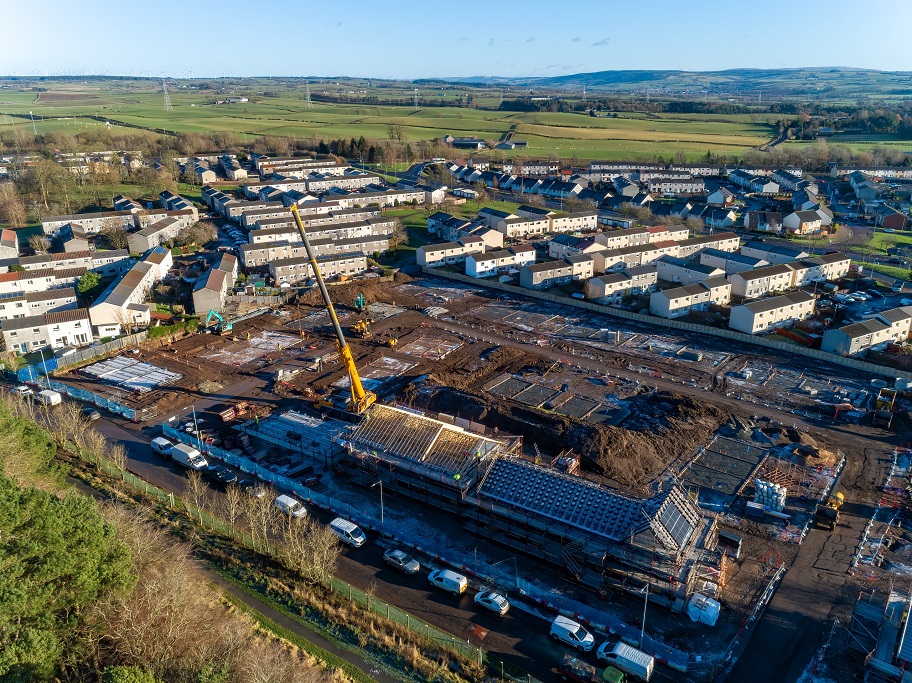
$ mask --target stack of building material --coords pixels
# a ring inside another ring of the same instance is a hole
[[[781,512],[785,507],[787,492],[786,487],[770,482],[759,479],[755,479],[755,489],[754,502],[763,506],[767,509],[776,512]]]

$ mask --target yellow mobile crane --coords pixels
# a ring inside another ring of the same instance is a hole
[[[350,348],[345,339],[330,297],[311,246],[307,237],[305,228],[299,214],[297,205],[293,204],[290,208],[302,240],[317,283],[330,315],[336,336],[336,342],[340,358],[348,373],[350,381],[351,398],[347,405],[349,412],[357,414],[361,414],[376,401],[376,394],[364,389]],[[317,407],[328,407],[328,403],[318,398]]]

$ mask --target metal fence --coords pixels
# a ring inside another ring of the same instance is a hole
[[[234,304],[251,303],[274,305],[284,304],[287,299],[287,295],[284,294],[280,295],[228,295],[225,299],[226,303]]]
[[[136,410],[117,402],[113,398],[75,387],[47,377],[42,377],[36,380],[39,386],[53,390],[112,412],[134,422],[142,422],[157,416],[157,411],[150,409]]]
[[[473,645],[439,629],[418,618],[367,593],[336,577],[329,577],[329,587],[336,593],[379,615],[384,616],[394,622],[444,647],[451,648],[467,658],[477,660],[480,664],[484,655],[482,649]]]
[[[788,352],[822,361],[892,378],[912,379],[912,373],[818,350],[721,328],[715,328],[672,319],[666,319],[619,309],[506,284],[491,280],[482,280],[436,268],[422,267],[422,272],[432,275],[488,288],[496,289],[518,295],[552,302],[558,304],[588,310],[599,314],[622,318],[648,324],[652,326],[699,333]]]
[[[134,346],[147,339],[148,335],[148,331],[143,331],[138,333],[119,338],[105,343],[79,350],[75,352],[58,359],[58,367],[63,368],[78,364],[115,351]]]

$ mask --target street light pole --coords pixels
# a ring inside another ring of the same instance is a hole
[[[641,633],[639,643],[639,649],[642,650],[645,630],[646,613],[647,609],[649,592],[649,584],[647,583],[644,589],[645,594],[643,614],[641,626]]]
[[[384,504],[383,497],[383,484],[382,480],[379,480],[370,486],[372,487],[379,485],[380,494],[381,516],[381,526],[383,531],[385,532]]]

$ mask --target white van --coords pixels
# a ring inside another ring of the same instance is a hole
[[[621,642],[617,643],[612,649],[607,641],[597,650],[597,657],[598,661],[608,664],[634,677],[649,682],[654,670],[654,658],[648,654]]]
[[[161,455],[168,457],[170,456],[170,451],[173,445],[172,442],[165,438],[161,437],[157,437],[152,440],[151,447],[153,451]]]
[[[52,390],[43,390],[35,394],[33,398],[36,402],[46,406],[54,406],[62,404],[62,397],[60,393]]]
[[[207,469],[209,463],[201,453],[196,449],[181,443],[176,443],[170,448],[168,453],[175,462],[190,470],[202,471]]]
[[[307,516],[307,510],[301,502],[290,496],[282,494],[276,497],[275,504],[278,509],[286,514],[297,518],[301,518]]]
[[[356,548],[360,547],[366,543],[367,539],[364,533],[358,526],[351,522],[340,517],[331,521],[329,526],[332,532],[338,537],[341,542]]]
[[[433,586],[449,592],[456,596],[460,595],[467,589],[468,581],[466,577],[450,570],[444,569],[433,570],[429,575],[429,583]]]
[[[588,652],[593,649],[595,641],[593,635],[586,630],[582,625],[573,620],[558,614],[552,623],[550,633],[552,639],[561,641],[577,649],[581,652]]]

